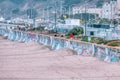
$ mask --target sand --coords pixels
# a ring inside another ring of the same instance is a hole
[[[108,63],[104,62],[92,57],[78,56],[77,56],[75,52],[69,49],[63,49],[54,51],[47,47],[41,44],[35,43],[22,43],[6,40],[0,37],[0,80],[120,80],[120,63]]]

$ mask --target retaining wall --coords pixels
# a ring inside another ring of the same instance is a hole
[[[98,58],[100,60],[108,62],[120,62],[120,49],[115,48],[113,47],[103,46],[95,44],[94,44],[83,42],[78,41],[74,40],[66,39],[58,38],[50,36],[37,34],[24,32],[18,31],[8,30],[0,28],[0,35],[3,36],[7,36],[9,40],[23,42],[34,42],[41,43],[48,46],[51,46],[53,50],[58,50],[64,48],[68,48],[73,50],[77,52],[78,55],[86,56],[90,56]]]

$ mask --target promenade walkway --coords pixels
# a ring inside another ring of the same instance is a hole
[[[35,43],[22,43],[14,42],[7,40],[4,39],[0,37],[0,80],[120,80],[120,63],[108,63],[104,62],[92,57],[79,56],[78,57],[74,51],[67,49],[62,49],[57,51],[53,51],[51,50],[47,47],[41,44]]]

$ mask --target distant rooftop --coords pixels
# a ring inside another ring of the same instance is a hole
[[[95,8],[97,6],[93,3],[90,4],[88,3],[84,4],[79,4],[72,6],[77,8],[80,7],[85,7],[86,6],[88,8]]]

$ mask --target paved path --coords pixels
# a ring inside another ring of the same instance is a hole
[[[5,40],[0,37],[0,80],[120,80],[120,63],[108,63],[101,61],[97,60],[96,58],[79,56],[75,55],[76,54],[72,51],[68,49],[64,49],[56,51],[52,51],[48,48],[43,45],[35,43],[21,43]]]

